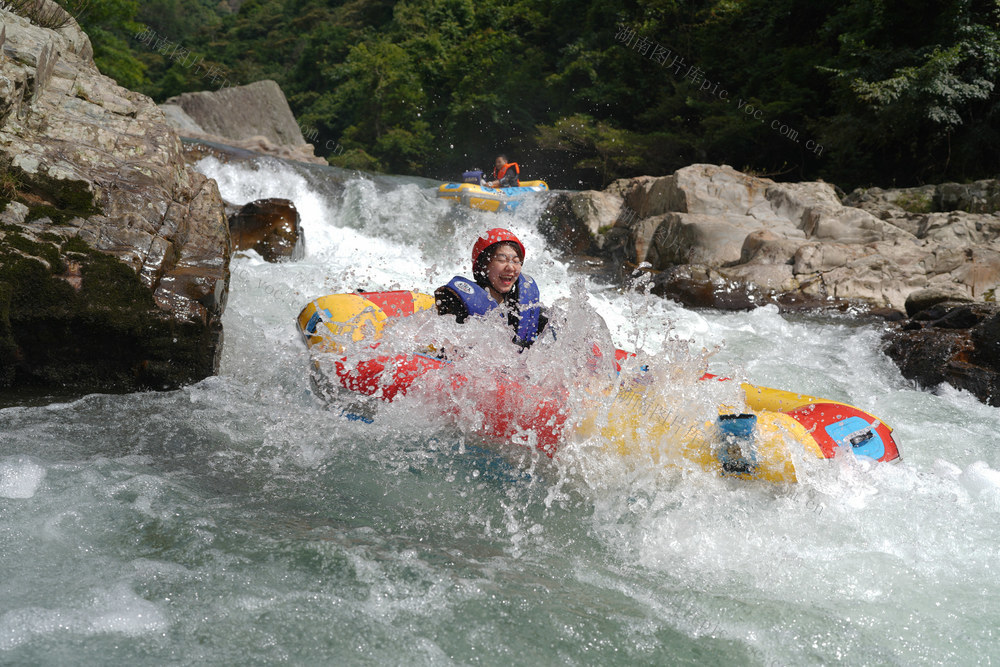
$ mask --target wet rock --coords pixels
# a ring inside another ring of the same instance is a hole
[[[651,293],[670,299],[690,308],[710,308],[726,310],[747,310],[763,304],[764,300],[754,287],[725,279],[720,273],[708,267],[689,264],[675,267],[655,273],[651,281]]]
[[[234,250],[255,250],[268,262],[275,262],[285,259],[301,259],[304,254],[304,235],[300,227],[300,217],[294,204],[290,200],[273,198],[259,200],[246,204],[228,219]]]
[[[149,98],[120,87],[97,72],[89,40],[74,22],[58,31],[41,28],[5,9],[0,9],[6,38],[0,76],[0,388],[38,386],[83,391],[127,391],[178,387],[216,372],[223,342],[221,319],[228,287],[229,235],[216,183],[191,170],[185,163],[177,135],[165,124],[162,113]]]
[[[973,302],[965,291],[954,285],[939,285],[915,291],[909,294],[905,301],[905,311],[908,316],[912,317],[942,303],[948,303],[956,305],[960,302]]]
[[[788,289],[786,281],[790,280],[788,267],[779,264],[752,268],[763,271],[763,275],[745,275],[742,269],[727,269],[717,270],[701,265],[686,264],[661,271],[651,271],[650,288],[651,293],[670,299],[690,308],[709,308],[723,310],[749,310],[771,304],[775,305],[783,312],[806,310],[845,310],[853,304],[847,301]]]
[[[907,300],[914,310],[910,319],[888,332],[885,337],[885,351],[896,363],[904,376],[929,389],[946,382],[957,388],[967,390],[982,401],[991,405],[1000,406],[1000,306],[994,303],[961,303],[945,300],[938,301],[928,292]],[[925,308],[918,310],[919,306],[925,304]]]

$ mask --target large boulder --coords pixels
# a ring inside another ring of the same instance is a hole
[[[743,174],[727,166],[695,164],[662,178],[642,177],[615,183],[616,192],[622,192],[626,209],[636,214],[629,218],[618,216],[614,227],[605,234],[605,249],[615,260],[637,265],[645,262],[658,271],[691,264],[715,271],[729,285],[746,285],[756,303],[846,302],[902,311],[907,295],[915,290],[948,283],[977,299],[1000,285],[1000,215],[929,211],[938,190],[925,188],[907,192],[868,190],[850,197],[859,206],[844,206],[835,187],[824,182],[782,183]],[[975,201],[989,201],[990,181],[971,189]]]
[[[289,159],[326,165],[326,160],[314,155],[314,148],[303,136],[284,94],[274,80],[262,80],[247,85],[227,87],[218,90],[186,93],[168,99],[160,106],[168,121],[181,136],[225,144],[248,150]]]
[[[31,385],[79,391],[123,391],[177,387],[216,373],[222,348],[222,315],[228,290],[230,242],[223,204],[216,183],[186,166],[179,139],[150,98],[120,87],[96,69],[89,40],[74,22],[59,31],[42,28],[5,9],[0,10],[5,39],[0,60],[0,389]]]

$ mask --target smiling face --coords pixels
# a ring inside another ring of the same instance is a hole
[[[507,160],[501,156],[496,158],[495,163],[495,169],[498,173],[502,168],[503,166],[507,164]]]
[[[501,243],[493,250],[491,258],[486,267],[486,277],[491,287],[502,296],[509,293],[515,284],[521,272],[521,260],[515,245],[508,243]]]

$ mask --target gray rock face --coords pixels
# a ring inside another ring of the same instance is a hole
[[[327,162],[314,155],[312,145],[306,142],[283,93],[277,83],[271,80],[263,80],[242,86],[228,87],[219,90],[187,93],[168,99],[161,107],[170,123],[182,136],[213,141],[276,156],[322,164]]]
[[[959,211],[912,213],[908,209],[933,206],[934,200],[952,191],[944,186],[920,188],[913,191],[869,191],[851,196],[857,206],[843,206],[833,186],[824,182],[780,183],[747,175],[726,166],[694,164],[666,177],[641,177],[614,183],[614,194],[622,193],[623,204],[616,215],[593,220],[589,226],[615,224],[604,236],[603,248],[617,261],[636,264],[647,261],[655,271],[688,265],[703,268],[671,275],[718,276],[721,285],[744,285],[754,296],[752,302],[862,303],[878,308],[903,309],[907,296],[915,290],[948,285],[974,300],[980,300],[1000,283],[1000,215]],[[993,181],[964,186],[961,196],[972,202],[992,202]],[[660,284],[679,284],[676,278]],[[685,293],[706,293],[702,288]],[[690,305],[707,304],[682,300]],[[665,286],[660,293],[671,295]]]
[[[58,31],[41,28],[8,11],[0,10],[6,38],[0,67],[0,309],[0,387],[29,383],[92,390],[125,390],[172,387],[215,373],[222,344],[221,319],[228,287],[230,242],[223,204],[215,182],[189,169],[183,158],[179,139],[151,99],[118,86],[94,67],[90,41],[75,23]],[[40,346],[39,330],[50,332]]]

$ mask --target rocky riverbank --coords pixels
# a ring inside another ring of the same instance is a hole
[[[184,162],[180,141],[150,98],[122,88],[95,68],[90,41],[74,21],[59,30],[38,27],[23,17],[0,8],[0,197],[0,390],[34,386],[73,391],[126,391],[178,387],[216,372],[222,347],[222,316],[228,288],[230,240],[223,203],[215,183],[194,171]]]
[[[996,405],[1000,398],[998,334],[995,300],[1000,277],[1000,180],[895,190],[869,189],[844,194],[825,182],[781,183],[744,174],[726,166],[695,164],[663,177],[641,177],[616,181],[604,191],[554,192],[541,225],[551,241],[571,253],[595,254],[627,281],[637,269],[652,273],[652,292],[692,307],[747,309],[773,302],[784,310],[833,308],[881,316],[895,323],[886,334],[887,351],[906,376],[929,388],[946,381]]]
[[[658,293],[693,307],[747,308],[770,302],[786,307],[850,305],[903,312],[907,295],[921,289],[948,285],[976,301],[990,295],[1000,281],[1000,214],[983,211],[996,201],[1000,186],[989,181],[964,190],[966,196],[944,196],[964,189],[953,184],[932,189],[923,199],[905,192],[867,191],[853,193],[843,201],[835,186],[824,182],[780,183],[739,172],[727,166],[695,164],[663,177],[642,177],[617,181],[604,191],[557,194],[551,208],[560,211],[559,239],[575,238],[589,230],[592,251],[606,258],[615,266],[634,267],[645,265],[656,273],[654,280]],[[935,210],[935,201],[955,205],[965,201],[981,212]]]

